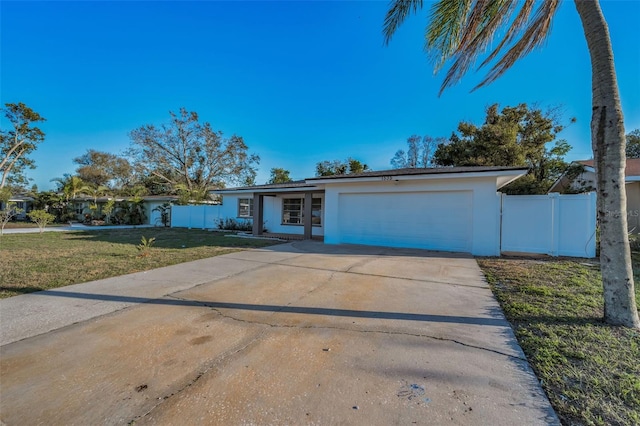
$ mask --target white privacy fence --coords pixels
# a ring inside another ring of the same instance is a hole
[[[189,228],[210,229],[217,228],[219,219],[221,219],[220,215],[221,205],[195,205],[179,206],[173,205],[171,208],[171,227],[182,227]]]
[[[596,243],[596,193],[564,195],[553,193],[546,195],[502,195],[501,246],[501,252],[518,252],[547,254],[552,256],[595,257]]]

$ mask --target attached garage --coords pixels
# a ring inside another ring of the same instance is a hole
[[[496,190],[527,173],[526,169],[507,167],[457,167],[453,168],[405,169],[363,173],[358,175],[329,176],[307,179],[306,182],[324,190],[324,242],[330,244],[357,244],[412,248],[469,253],[476,255],[500,255],[500,198]]]
[[[392,192],[348,193],[340,194],[338,200],[338,215],[340,243],[347,243],[466,252],[472,252],[472,229],[473,195],[472,191],[429,191],[396,193]]]

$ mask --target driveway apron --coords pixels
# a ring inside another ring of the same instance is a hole
[[[527,425],[560,424],[520,349],[475,260],[469,256],[414,250],[356,246],[333,246],[315,242],[296,242],[221,256],[150,271],[0,301],[3,337],[0,349],[0,420],[7,425],[38,424],[363,424],[462,424]]]

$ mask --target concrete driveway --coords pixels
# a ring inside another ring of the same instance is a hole
[[[559,424],[473,258],[425,251],[353,246],[332,246],[314,242],[299,242],[251,250],[131,275],[0,300],[1,339],[0,356],[0,420],[6,424],[225,424],[461,424],[528,425]]]

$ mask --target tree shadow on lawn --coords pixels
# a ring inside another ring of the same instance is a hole
[[[24,294],[36,292],[43,290],[45,289],[41,287],[12,287],[0,286],[0,293],[4,293],[4,292],[12,294]]]
[[[128,229],[101,230],[91,231],[76,231],[66,237],[71,240],[78,240],[104,242],[118,244],[140,245],[142,236],[148,239],[155,238],[152,247],[172,249],[186,248],[207,247],[258,248],[280,243],[279,241],[226,237],[230,234],[204,230],[165,228],[132,228]]]

